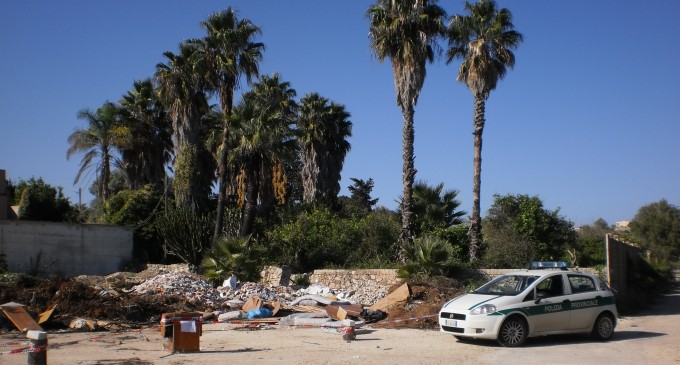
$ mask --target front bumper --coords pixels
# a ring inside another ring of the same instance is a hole
[[[505,316],[497,312],[492,314],[476,315],[464,314],[466,315],[458,314],[452,315],[452,312],[440,312],[439,319],[440,331],[458,336],[465,337],[485,339],[496,339],[498,336],[498,330]]]

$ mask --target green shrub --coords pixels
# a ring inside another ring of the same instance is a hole
[[[411,245],[407,244],[402,248],[407,262],[399,269],[399,277],[410,278],[418,276],[427,276],[448,275],[457,265],[454,248],[448,241],[432,236],[428,236],[417,238]]]
[[[206,278],[216,286],[220,285],[224,280],[229,278],[233,273],[241,282],[250,281],[259,281],[261,266],[260,259],[261,255],[256,246],[249,236],[245,238],[222,237],[215,244],[206,254],[201,264],[201,271]]]

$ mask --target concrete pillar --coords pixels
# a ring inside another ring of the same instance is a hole
[[[47,347],[48,343],[47,338],[47,332],[41,331],[32,330],[27,332],[27,337],[30,341],[27,362],[28,365],[47,365]]]

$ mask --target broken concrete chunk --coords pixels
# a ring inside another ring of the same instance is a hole
[[[220,314],[218,317],[218,321],[221,322],[226,322],[232,320],[240,319],[244,318],[244,313],[241,311],[231,311],[229,312]]]
[[[94,331],[97,327],[95,322],[91,320],[80,318],[75,318],[70,322],[69,327],[69,328],[77,330],[92,331]]]

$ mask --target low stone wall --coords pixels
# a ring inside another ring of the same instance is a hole
[[[379,287],[388,288],[403,281],[397,275],[397,269],[364,269],[362,270],[315,270],[309,280],[310,284],[319,284],[334,289],[344,289],[362,287]]]
[[[366,287],[377,287],[388,288],[396,284],[401,284],[404,280],[398,277],[396,269],[365,269],[363,270],[315,270],[309,280],[309,284],[319,284],[334,289],[344,289]],[[490,280],[494,278],[520,269],[479,269],[475,271],[487,280]],[[596,270],[589,268],[578,268],[577,271],[596,274]]]

